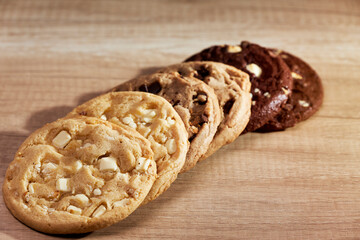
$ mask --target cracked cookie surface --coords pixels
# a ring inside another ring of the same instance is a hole
[[[156,178],[156,167],[149,141],[135,131],[131,131],[99,119],[86,117],[79,117],[70,119],[60,119],[37,130],[26,139],[17,152],[6,173],[3,188],[3,194],[6,205],[16,218],[38,231],[55,234],[82,233],[93,231],[108,226],[121,220],[129,215],[139,206],[146,196]]]
[[[193,77],[207,84],[208,86],[212,87],[217,97],[222,115],[222,120],[212,141],[206,153],[202,156],[200,160],[207,158],[224,145],[230,143],[236,139],[244,129],[249,121],[251,104],[250,87],[249,75],[231,66],[215,62],[200,61],[198,62],[189,62],[172,65],[163,69],[159,70],[159,72],[172,73],[187,77]]]
[[[154,153],[154,159],[157,165],[157,178],[143,204],[153,200],[166,190],[176,178],[184,163],[189,144],[187,138],[188,138],[186,130],[181,118],[168,102],[163,98],[153,94],[141,92],[112,92],[97,97],[75,108],[67,117],[83,115],[105,119],[113,123],[134,129],[150,141],[152,149]]]
[[[152,93],[165,98],[172,105],[184,122],[190,144],[184,165],[180,172],[184,172],[195,166],[197,162],[206,152],[216,132],[218,126],[221,120],[221,114],[217,98],[213,89],[201,81],[190,77],[182,77],[177,74],[163,73],[157,73],[149,75],[142,76],[119,85],[111,91],[139,91]]]

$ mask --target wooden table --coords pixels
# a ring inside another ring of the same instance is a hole
[[[123,221],[110,227],[84,236],[93,239],[275,239],[360,239],[360,14],[360,2],[355,0],[288,1],[284,0],[242,1],[167,1],[163,0],[149,1],[48,1],[44,0],[28,1],[0,0],[0,150],[1,154],[0,179],[2,185],[5,172],[18,147],[31,132],[45,124],[63,116],[75,106],[119,83],[162,66],[182,61],[189,55],[213,44],[232,43],[248,40],[267,46],[285,49],[305,59],[316,69],[323,80],[326,95],[321,110],[311,119],[283,132],[264,134],[254,133],[246,134],[185,174],[180,175],[172,187],[157,200],[139,209]],[[33,231],[14,219],[0,198],[0,239],[36,239],[55,238]]]

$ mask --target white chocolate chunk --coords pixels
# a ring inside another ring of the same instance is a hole
[[[67,208],[67,211],[70,213],[77,215],[81,215],[82,211],[82,209],[74,206],[73,205],[69,205]]]
[[[138,159],[136,167],[136,170],[146,171],[148,168],[151,162],[152,161],[143,157],[141,157],[139,158]]]
[[[41,173],[42,172],[44,174],[48,174],[56,170],[57,169],[57,165],[53,163],[50,162],[48,163],[43,164],[42,169]]]
[[[93,194],[96,196],[98,196],[102,194],[101,190],[99,188],[95,188],[97,189],[94,189]]]
[[[133,122],[129,123],[129,126],[134,129],[135,129],[137,128],[137,124]]]
[[[302,76],[295,72],[291,72],[291,76],[295,79],[302,79]]]
[[[112,157],[104,157],[100,159],[99,160],[99,167],[101,171],[109,170],[114,171],[116,171],[118,168],[117,163],[117,159],[116,159]]]
[[[85,143],[84,145],[79,148],[86,148],[91,146],[93,145],[89,143]]]
[[[28,190],[32,195],[34,192],[34,190],[33,183],[30,183],[28,186]]]
[[[167,117],[166,119],[169,125],[171,126],[175,124],[175,120],[171,119],[173,118]]]
[[[256,88],[254,89],[254,93],[260,93],[260,89]]]
[[[107,208],[103,205],[101,205],[93,212],[92,217],[98,217],[105,213],[106,209]]]
[[[242,51],[241,47],[236,45],[230,45],[227,47],[227,51],[230,53],[237,53]]]
[[[165,143],[167,139],[167,137],[163,134],[161,133],[159,137],[159,139],[161,143]]]
[[[252,73],[257,77],[259,77],[261,75],[262,71],[262,69],[257,65],[253,63],[249,64],[246,67],[247,70]]]
[[[74,163],[75,167],[75,170],[78,171],[82,168],[83,165],[81,161],[79,160],[78,160]]]
[[[129,174],[125,173],[119,173],[121,172],[117,173],[117,177],[123,181],[128,184],[129,182],[129,177],[130,179]]]
[[[123,199],[119,201],[114,202],[113,205],[114,208],[119,207],[123,207],[127,205],[130,201],[131,200],[124,198],[126,199]]]
[[[270,96],[271,96],[269,92],[265,92],[264,95],[265,97],[270,98]]]
[[[59,148],[63,148],[68,144],[71,139],[71,137],[69,133],[63,130],[64,131],[62,131],[52,140],[52,144],[56,147]]]
[[[83,205],[87,205],[89,202],[89,198],[84,194],[76,194],[75,197],[75,199],[81,203]]]
[[[56,183],[56,189],[59,191],[65,192],[69,192],[71,190],[70,187],[70,179],[68,178],[59,178]]]
[[[124,117],[122,120],[123,123],[127,125],[128,125],[132,122],[134,122],[132,118],[130,117]]]
[[[252,105],[253,107],[256,103],[256,101],[252,101]]]
[[[101,119],[106,121],[107,119],[106,115],[104,114],[100,116]]]
[[[308,107],[311,105],[309,103],[303,100],[300,100],[298,101],[301,106],[304,107]]]
[[[152,118],[148,117],[144,117],[143,116],[142,121],[146,123],[151,123],[152,122]]]
[[[155,110],[149,110],[149,112],[147,114],[148,117],[153,118],[157,115],[156,114]]]
[[[176,152],[177,148],[176,143],[174,139],[170,139],[166,141],[165,146],[166,147],[169,154],[172,154]]]

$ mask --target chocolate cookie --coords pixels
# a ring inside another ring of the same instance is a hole
[[[159,95],[163,97],[170,102],[182,119],[189,136],[190,147],[186,157],[185,163],[180,172],[184,172],[195,166],[196,162],[205,154],[216,132],[218,126],[221,120],[221,114],[217,98],[213,89],[201,81],[194,78],[182,77],[178,74],[160,73],[156,73],[150,75],[142,76],[124,83],[111,90],[114,91],[140,91],[147,92]]]
[[[267,49],[255,44],[247,42],[243,42],[239,45],[233,46],[228,45],[214,46],[206,49],[190,57],[185,61],[212,61],[221,62],[235,67],[249,74],[250,76],[252,99],[252,103],[250,120],[243,133],[254,131],[275,117],[287,100],[292,88],[292,80],[290,70],[283,60],[278,56],[269,53]]]
[[[245,73],[231,66],[215,62],[201,61],[203,62],[189,62],[177,64],[159,70],[159,72],[164,72],[178,74],[187,77],[193,77],[202,81],[214,89],[214,91],[217,96],[222,113],[222,120],[212,141],[207,152],[202,156],[200,160],[207,158],[222,146],[230,143],[236,139],[244,129],[249,121],[251,105],[251,101],[250,90],[251,86],[248,74]]]
[[[320,77],[318,75],[308,64],[299,58],[289,53],[276,49],[270,49],[271,53],[282,58],[289,67],[290,68],[293,81],[293,87],[291,97],[290,95],[286,103],[275,117],[258,130],[264,132],[283,130],[287,128],[292,127],[299,122],[307,119],[315,113],[321,106],[323,99],[323,89]]]
[[[141,92],[112,92],[94,98],[83,104],[77,107],[66,116],[71,117],[82,115],[100,118],[122,126],[133,128],[150,141],[152,149],[154,153],[154,159],[157,165],[157,178],[143,204],[153,200],[166,190],[176,178],[184,164],[187,151],[189,146],[187,133],[183,121],[168,101],[161,97],[153,94]]]
[[[78,117],[71,119],[60,119],[41,128],[30,135],[20,147],[6,173],[3,188],[3,194],[6,205],[15,217],[27,225],[39,231],[54,234],[84,233],[93,231],[113,224],[123,219],[136,209],[146,197],[156,178],[156,164],[153,158],[153,152],[150,147],[150,142],[132,129],[127,129],[103,120],[89,117]]]

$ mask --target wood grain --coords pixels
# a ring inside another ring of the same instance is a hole
[[[164,0],[146,1],[96,1],[44,0],[28,1],[0,0],[0,149],[1,153],[0,178],[2,184],[6,169],[22,141],[35,129],[64,115],[75,106],[127,79],[153,70],[162,66],[182,61],[189,55],[213,44],[232,43],[248,40],[267,46],[285,49],[305,59],[316,69],[323,80],[325,95],[323,107],[314,117],[287,131],[267,134],[250,133],[240,137],[189,172],[181,175],[167,192],[154,202],[140,208],[124,221],[105,229],[87,235],[75,236],[96,239],[347,239],[360,239],[360,59],[360,2],[355,0],[330,0],[214,1],[168,1]],[[0,239],[41,239],[56,238],[32,230],[14,219],[0,198]]]

